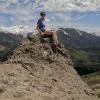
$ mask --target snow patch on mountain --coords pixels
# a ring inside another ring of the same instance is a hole
[[[82,33],[78,30],[76,30],[81,37],[82,35]]]
[[[1,26],[0,29],[1,33],[2,31],[6,33],[19,34],[17,35],[21,34],[24,35],[30,32],[33,32],[35,29],[35,27],[31,27],[23,25],[18,25],[18,26],[4,27]]]

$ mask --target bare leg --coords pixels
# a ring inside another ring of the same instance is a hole
[[[58,43],[58,39],[57,32],[54,32],[53,34],[55,39],[54,39],[56,43],[55,42],[56,46]]]
[[[51,35],[53,38],[54,44],[57,45],[58,43],[58,41],[57,32],[53,31],[46,31],[44,32],[43,32],[42,36],[49,35],[47,36]]]

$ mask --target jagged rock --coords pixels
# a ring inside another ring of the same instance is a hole
[[[53,52],[52,43],[46,39],[42,39],[45,41],[40,42],[40,37],[37,35],[33,35],[31,39],[27,39],[24,41],[22,43],[20,47],[16,49],[16,50],[11,58],[6,62],[8,64],[4,64],[0,65],[0,85],[6,89],[1,95],[0,93],[0,100],[98,100],[97,97],[93,91],[89,88],[87,84],[85,84],[77,73],[74,69],[72,65],[73,65],[69,55],[68,51],[63,48],[65,47],[55,48],[57,49],[57,53]],[[8,83],[4,84],[4,81],[6,82]]]

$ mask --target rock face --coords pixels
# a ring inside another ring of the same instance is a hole
[[[51,47],[48,39],[42,39],[41,42],[39,36],[35,35],[36,36],[30,37],[24,41],[22,43],[20,47],[21,48],[16,49],[16,50],[11,58],[4,64],[0,65],[0,100],[98,100],[95,94],[82,80],[77,73],[73,68],[73,64],[72,63],[69,55],[67,50],[66,50],[62,47],[57,49],[55,54]]]

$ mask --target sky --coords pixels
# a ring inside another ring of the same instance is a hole
[[[7,27],[21,25],[26,25],[31,27],[35,26],[38,19],[40,17],[39,14],[41,11],[45,10],[47,14],[46,22],[45,22],[47,26],[52,26],[52,25],[56,27],[68,27],[80,29],[86,31],[97,32],[100,36],[100,0],[0,0],[0,26]]]

